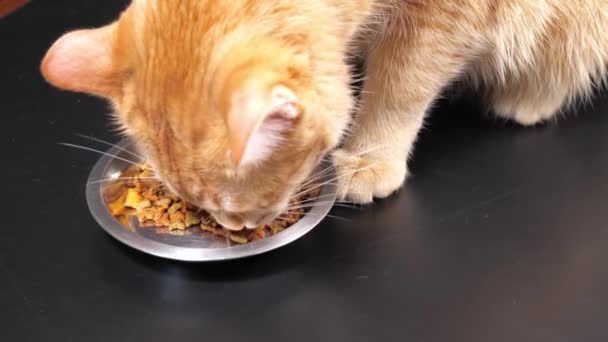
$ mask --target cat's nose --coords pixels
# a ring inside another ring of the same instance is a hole
[[[256,219],[246,221],[245,227],[248,229],[254,229],[260,226],[265,224],[269,224],[274,218],[278,216],[280,212],[274,212],[272,213],[257,217]]]
[[[251,217],[245,220],[245,227],[248,229],[254,229],[267,222],[263,222],[263,219],[258,216],[254,217]]]
[[[246,228],[249,229],[254,229],[258,227],[258,223],[256,222],[247,222],[245,225]]]
[[[239,231],[243,229],[244,229],[245,225],[243,221],[233,218],[226,217],[225,215],[213,215],[216,221],[223,227],[229,230],[235,231]]]

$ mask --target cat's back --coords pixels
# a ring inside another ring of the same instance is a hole
[[[604,73],[608,55],[608,1],[602,0],[511,0],[509,1],[491,1],[495,7],[485,28],[488,41],[494,61],[504,70],[545,73],[537,76],[544,78],[551,74],[556,75],[561,74],[575,83],[588,83],[590,80],[573,80],[584,75],[594,75]]]

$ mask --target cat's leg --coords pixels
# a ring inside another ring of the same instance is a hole
[[[501,74],[499,80],[484,80],[492,94],[490,100],[495,113],[527,126],[536,124],[553,119],[565,108],[579,100],[589,100],[596,90],[604,83],[608,68],[608,47],[605,33],[608,28],[608,17],[605,13],[606,5],[590,1],[578,3],[568,11],[538,13],[544,20],[537,21],[537,34],[527,25],[525,16],[519,16],[511,26],[512,32],[504,36],[497,36],[492,40],[499,43],[503,48],[493,50],[494,55],[486,63],[486,72],[479,73],[478,77]],[[513,37],[526,37],[518,43],[513,41]],[[508,50],[503,47],[511,45]],[[564,9],[568,7],[564,1]],[[601,6],[604,10],[597,11]]]
[[[369,53],[367,60],[367,80],[363,89],[361,106],[357,114],[351,133],[347,138],[342,149],[335,152],[334,159],[338,174],[339,198],[359,203],[370,203],[374,197],[379,198],[387,197],[401,187],[407,175],[407,160],[422,124],[426,111],[445,85],[452,80],[465,66],[465,57],[462,48],[450,44],[443,35],[420,31],[415,36],[406,38],[402,35],[385,35],[382,39]]]
[[[524,126],[531,126],[548,121],[556,116],[565,105],[570,93],[566,86],[561,90],[553,85],[554,89],[550,91],[545,88],[524,86],[516,84],[512,84],[506,89],[494,89],[490,100],[492,104],[495,114],[503,118],[511,119]]]

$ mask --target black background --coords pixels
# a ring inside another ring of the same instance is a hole
[[[475,101],[440,102],[419,141],[408,186],[396,196],[367,208],[334,210],[332,214],[349,220],[328,219],[304,238],[275,252],[241,261],[210,264],[187,264],[163,260],[131,250],[106,235],[92,219],[84,198],[85,180],[98,155],[56,145],[61,141],[84,143],[73,134],[80,133],[117,141],[109,129],[107,104],[88,96],[57,91],[43,82],[38,70],[39,61],[52,42],[68,29],[101,25],[116,17],[126,1],[35,1],[0,22],[0,147],[2,184],[0,250],[0,338],[4,341],[345,341],[506,341],[608,341],[608,99],[603,96],[545,127],[526,129],[481,114]]]

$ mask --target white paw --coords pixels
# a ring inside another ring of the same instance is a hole
[[[506,118],[511,119],[523,126],[533,126],[544,123],[555,117],[558,112],[562,102],[553,102],[541,103],[527,104],[504,102],[496,104],[494,109],[497,115]]]
[[[364,155],[360,156],[343,150],[334,151],[333,159],[337,170],[338,182],[338,198],[341,200],[348,200],[353,202],[362,204],[371,203],[374,198],[383,198],[387,197],[399,189],[403,184],[405,180],[407,171],[405,160],[396,160],[382,159],[376,156],[368,155]]]
[[[523,126],[533,126],[538,125],[544,123],[550,119],[554,115],[550,113],[548,114],[531,112],[529,113],[522,113],[520,112],[515,115],[513,119],[518,123]]]

